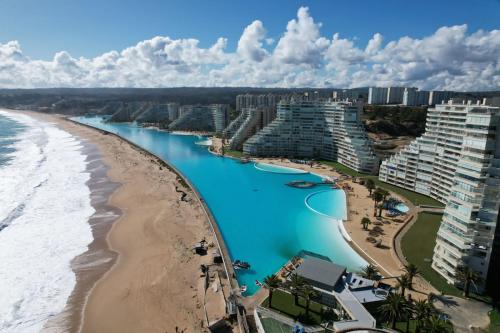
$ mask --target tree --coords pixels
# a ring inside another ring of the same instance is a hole
[[[436,315],[432,315],[427,321],[424,327],[424,331],[427,333],[448,333],[450,332],[448,327],[443,320],[442,320]]]
[[[380,188],[377,188],[372,194],[371,196],[374,202],[374,216],[377,216],[377,207],[378,203],[382,201],[383,199],[383,194],[380,190]]]
[[[382,210],[384,206],[386,199],[390,194],[387,190],[381,188],[377,188],[377,190],[380,194],[381,196],[381,200],[379,200],[383,203],[379,206],[379,212],[378,216],[381,216],[382,214]]]
[[[279,287],[279,286],[281,282],[277,276],[273,274],[266,277],[263,282],[264,282],[264,286],[269,290],[269,308],[273,307],[272,306],[272,298],[274,290]]]
[[[368,265],[364,267],[360,274],[364,278],[372,280],[378,280],[380,279],[380,275],[378,270],[374,265],[370,264],[368,264]]]
[[[291,275],[291,291],[294,296],[295,300],[295,305],[299,304],[298,303],[298,300],[299,294],[305,283],[304,279],[295,273]]]
[[[393,293],[389,293],[389,294],[385,301],[379,306],[379,311],[383,317],[386,322],[391,324],[391,328],[395,329],[397,321],[405,320],[409,314],[411,310],[408,303],[405,299],[401,294]]]
[[[482,282],[482,279],[479,274],[475,271],[466,266],[462,266],[457,269],[456,279],[463,285],[463,293],[464,297],[468,298],[469,297],[470,289],[470,285],[473,284],[477,284]]]
[[[427,324],[427,322],[433,315],[437,314],[437,310],[434,308],[433,304],[426,300],[421,300],[414,302],[413,307],[412,305],[414,318],[416,322],[416,328],[415,333],[419,333],[423,327]]]
[[[369,194],[370,196],[372,195],[372,191],[376,188],[375,182],[372,180],[374,179],[368,178],[365,183],[365,187],[369,190]]]
[[[410,281],[410,277],[407,275],[409,274],[405,274],[397,278],[398,283],[397,284],[397,288],[399,288],[403,297],[405,296],[405,291],[406,289],[410,289],[411,286]]]
[[[409,279],[409,285],[410,285],[409,289],[413,290],[413,278],[419,274],[420,272],[418,268],[415,264],[414,264],[411,263],[404,266],[404,270]]]
[[[302,294],[306,301],[306,317],[308,317],[310,304],[311,299],[317,296],[317,293],[310,285],[306,284],[302,289]]]
[[[371,223],[370,219],[367,217],[363,217],[361,221],[361,223],[363,227],[364,230],[368,230],[368,225],[372,224]]]

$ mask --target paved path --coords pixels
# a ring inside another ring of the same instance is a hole
[[[433,303],[438,309],[450,316],[450,320],[454,327],[455,333],[465,333],[474,332],[471,328],[486,328],[490,323],[488,313],[492,308],[487,304],[473,300],[469,300],[452,296],[439,296],[437,300]]]

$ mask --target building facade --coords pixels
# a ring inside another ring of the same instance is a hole
[[[245,108],[271,107],[275,108],[277,103],[279,100],[279,96],[270,93],[268,94],[258,94],[260,95],[252,94],[241,94],[236,96],[236,111],[240,111]]]
[[[179,117],[170,124],[168,128],[171,130],[184,131],[202,131],[220,133],[225,129],[229,121],[229,106],[225,104],[214,104],[210,105],[196,105],[182,106]]]
[[[382,105],[387,103],[388,93],[388,88],[378,87],[370,87],[368,93],[368,104]]]
[[[359,117],[362,105],[349,102],[293,101],[287,102],[282,101],[278,105],[276,119],[244,143],[243,148],[244,153],[257,156],[283,156],[292,157],[315,158],[337,161],[357,171],[373,173],[378,167],[378,159],[375,154],[371,142],[366,133]]]
[[[403,102],[403,97],[405,89],[405,87],[389,87],[387,90],[387,97],[386,104],[402,104]]]
[[[417,88],[405,88],[403,95],[403,102],[402,104],[406,106],[415,106],[428,105],[429,101],[429,91],[425,91],[417,90]]]
[[[497,268],[489,265],[495,246],[496,225],[498,221],[500,201],[500,136],[498,130],[500,126],[500,108],[479,103],[455,104],[451,101],[446,104],[439,104],[428,110],[425,133],[399,152],[383,162],[380,168],[379,180],[433,197],[446,205],[440,228],[438,232],[433,258],[432,267],[450,283],[457,283],[457,270],[463,266],[467,266],[480,274],[484,280],[489,280],[488,276],[498,274]]]

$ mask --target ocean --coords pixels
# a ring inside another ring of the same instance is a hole
[[[71,266],[72,259],[86,251],[88,245],[92,240],[92,233],[88,220],[94,212],[90,199],[90,188],[86,185],[91,176],[86,169],[86,156],[82,152],[83,144],[79,139],[49,123],[43,122],[23,114],[0,110],[0,291],[0,332],[39,332],[49,320],[62,311],[76,283],[76,278]]]

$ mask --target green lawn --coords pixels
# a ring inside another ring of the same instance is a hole
[[[297,307],[294,303],[294,297],[292,294],[285,292],[281,290],[275,290],[273,294],[272,305],[272,309],[294,319],[297,319],[301,316],[305,316],[305,300],[299,296],[299,302]],[[321,315],[322,305],[315,302],[311,302],[309,314],[311,318],[313,324],[319,324],[322,322]],[[269,308],[268,298],[262,304],[262,306]]]
[[[401,322],[397,322],[396,325],[396,330],[400,332],[406,332],[406,327],[407,323],[405,321]],[[414,320],[410,320],[409,331],[407,332],[411,333],[415,333],[416,331],[416,323],[418,323]],[[449,322],[448,321],[446,325],[448,328],[448,332],[453,332],[453,325]],[[387,324],[383,326],[386,328],[390,328],[391,324],[387,325]],[[421,329],[420,332],[424,332],[426,330]]]
[[[401,242],[403,253],[408,261],[418,266],[422,276],[438,290],[450,295],[461,296],[462,294],[460,290],[452,285],[448,284],[440,275],[431,268],[431,263],[428,259],[432,259],[434,249],[436,241],[436,235],[439,228],[442,215],[438,214],[420,213],[417,220],[414,224],[403,237]]]
[[[244,156],[243,152],[241,151],[236,150],[232,150],[226,149],[225,152],[225,154],[233,157],[240,158]]]
[[[415,205],[428,205],[433,206],[444,207],[444,205],[438,201],[428,196],[412,191],[393,185],[381,181],[375,176],[368,176],[367,178],[372,178],[377,186],[381,187],[385,189],[396,193],[406,198]]]
[[[400,187],[383,182],[378,179],[378,176],[371,175],[358,172],[348,167],[337,162],[327,161],[321,160],[320,163],[324,164],[344,173],[354,177],[360,177],[366,179],[370,178],[374,181],[376,185],[389,191],[391,191],[402,196],[406,198],[415,205],[427,205],[434,206],[443,207],[444,205],[438,201],[428,196],[417,193],[413,191],[407,190]]]
[[[489,331],[486,332],[492,333],[496,333],[500,332],[500,311],[499,309],[495,309],[491,311],[489,315],[490,317],[490,324]]]

